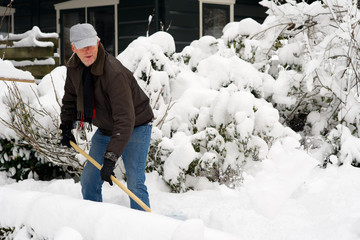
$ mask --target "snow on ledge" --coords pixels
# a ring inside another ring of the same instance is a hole
[[[55,65],[55,61],[54,58],[51,57],[43,60],[41,60],[35,59],[34,61],[26,60],[20,61],[10,60],[12,64],[16,67],[28,66],[37,65]]]
[[[10,41],[14,41],[12,46],[8,46],[9,48],[16,47],[52,47],[54,46],[53,42],[47,41],[39,41],[36,39],[43,38],[58,38],[58,34],[56,33],[43,33],[36,25],[32,28],[33,29],[21,34],[9,34],[9,39]],[[0,41],[5,41],[7,40],[7,36],[1,36],[0,34]],[[2,44],[1,43],[0,48],[4,48],[6,44]]]

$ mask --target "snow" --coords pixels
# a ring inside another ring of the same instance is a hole
[[[104,191],[109,192],[113,201],[121,200],[120,204],[108,203],[99,203],[82,200],[80,196],[80,185],[70,180],[58,180],[47,183],[43,182],[31,181],[25,181],[18,183],[14,183],[3,186],[4,182],[1,182],[0,195],[0,212],[2,213],[0,217],[1,226],[19,226],[24,223],[27,226],[31,226],[39,236],[46,236],[52,239],[53,238],[65,239],[64,236],[69,236],[73,239],[115,239],[119,237],[123,239],[183,239],[196,227],[196,236],[202,237],[197,239],[236,239],[235,237],[220,231],[205,227],[203,221],[199,219],[191,219],[183,221],[156,213],[148,213],[129,209],[127,200],[120,189],[116,189],[105,186]]]
[[[160,141],[158,149],[171,153],[164,159],[163,176],[154,171],[146,174],[152,212],[146,213],[130,209],[128,196],[116,186],[103,185],[103,203],[82,200],[80,183],[72,179],[45,181],[30,179],[16,182],[0,171],[0,227],[15,227],[13,238],[22,240],[39,239],[72,240],[125,239],[188,240],[235,239],[317,240],[360,239],[360,207],[360,168],[351,167],[352,159],[360,159],[360,140],[345,126],[339,125],[328,134],[329,139],[339,139],[342,147],[337,155],[331,155],[326,169],[320,167],[331,143],[320,146],[300,145],[301,136],[280,123],[279,111],[266,99],[271,96],[275,102],[289,108],[297,102],[296,96],[287,94],[292,86],[300,87],[304,76],[293,70],[280,71],[276,79],[266,73],[258,71],[258,66],[238,57],[231,48],[225,46],[225,41],[246,35],[253,36],[253,40],[244,42],[245,49],[242,56],[248,59],[267,49],[279,29],[274,28],[263,34],[265,39],[261,45],[256,35],[277,19],[270,17],[261,25],[250,19],[226,25],[221,39],[206,36],[194,41],[180,53],[175,52],[174,38],[166,32],[158,32],[148,37],[140,37],[134,41],[118,57],[134,74],[151,99],[157,118],[154,123],[152,138]],[[184,176],[183,172],[195,159],[204,164],[210,164],[218,160],[219,156],[214,151],[200,152],[195,151],[192,144],[211,135],[216,136],[209,143],[210,147],[223,149],[227,154],[221,167],[234,166],[243,155],[235,141],[224,142],[216,128],[230,123],[234,124],[226,130],[239,133],[238,139],[245,141],[248,148],[258,150],[258,159],[241,166],[244,170],[242,183],[233,188],[210,181],[205,177]],[[36,109],[40,108],[39,103],[49,112],[55,115],[61,111],[57,101],[63,97],[66,68],[62,66],[55,69],[41,80],[40,85],[18,84],[21,95]],[[279,50],[278,58],[272,59],[283,64],[299,64],[306,60],[300,55],[304,42],[289,42]],[[273,11],[303,16],[304,12],[315,15],[324,10],[317,3],[300,5],[296,8],[289,4],[279,8],[267,1],[261,1]],[[13,62],[0,60],[0,77],[28,79],[33,79],[31,74],[16,69]],[[311,111],[306,121],[312,125],[312,135],[317,136],[324,129],[328,116],[317,111]],[[354,95],[349,96],[341,117],[349,121],[357,117],[359,99]],[[7,85],[0,81],[0,117],[9,121],[10,117],[6,103]],[[304,71],[309,80],[305,86],[312,90],[311,75],[323,63],[315,58],[305,66]],[[164,180],[191,188],[187,192],[173,193]],[[0,122],[0,137],[5,138],[17,138],[14,132]],[[161,129],[155,126],[162,117],[167,106],[171,106]],[[40,123],[51,128],[53,119],[39,116]],[[120,165],[115,172],[115,176],[122,176]],[[326,84],[342,89],[333,81]],[[319,95],[326,96],[327,92],[322,90]],[[183,177],[186,182],[180,182],[179,177]],[[192,127],[196,127],[197,131],[194,135]],[[260,93],[255,98],[253,91]],[[267,139],[274,139],[269,145]]]
[[[14,66],[17,67],[25,66],[38,65],[55,65],[55,60],[52,58],[46,58],[48,59],[40,60],[36,59],[33,61],[28,60],[18,61],[11,60],[13,61],[11,61]]]
[[[42,33],[38,26],[34,26],[32,29],[22,34],[14,34],[10,33],[9,35],[9,39],[8,40],[13,40],[13,46],[7,46],[10,47],[52,47],[55,45],[51,42],[45,41],[39,41],[36,39],[43,38],[58,38],[58,34],[54,33]],[[8,39],[7,38],[7,36],[1,36],[0,34],[0,40],[4,41]],[[0,47],[5,47],[5,44],[1,44]]]
[[[298,142],[293,140],[292,138],[286,138],[282,144],[276,142],[270,150],[268,156],[273,161],[265,160],[258,171],[255,177],[246,184],[248,186],[247,190],[254,204],[254,208],[265,216],[271,218],[273,218],[279,211],[284,202],[288,200],[294,192],[297,189],[304,183],[304,179],[307,179],[312,170],[318,165],[318,161],[298,149]]]
[[[244,35],[251,36],[258,33],[261,29],[261,25],[256,21],[250,18],[246,18],[239,22],[232,22],[226,25],[223,30],[223,34],[222,39],[226,40],[225,41],[233,39],[240,35]]]
[[[293,148],[289,142],[286,154],[282,154],[284,149],[279,145],[273,147],[272,154],[278,157],[274,162],[270,160],[262,166],[256,177],[250,178],[240,189],[236,190],[210,183],[204,184],[203,189],[180,194],[170,193],[156,173],[147,174],[147,180],[153,213],[144,213],[129,209],[128,197],[119,189],[104,184],[104,204],[81,200],[80,185],[72,180],[55,180],[48,182],[29,180],[16,183],[6,178],[4,173],[0,173],[0,226],[20,226],[24,224],[34,229],[37,234],[51,238],[78,240],[83,239],[142,239],[177,239],[318,239],[342,239],[353,240],[360,238],[360,232],[357,227],[360,220],[360,207],[358,203],[360,196],[360,170],[351,166],[320,168],[314,167],[312,158],[308,158],[306,166],[296,164],[305,154],[299,151],[292,152]],[[187,238],[190,231],[201,238]],[[280,163],[286,163],[289,159],[293,160],[283,168]],[[25,236],[22,240],[32,239]],[[188,220],[177,220],[181,217]]]
[[[0,69],[1,69],[0,73],[0,77],[7,78],[19,79],[34,80],[34,78],[30,72],[26,71],[26,72],[15,68],[13,64],[9,61],[0,59]]]

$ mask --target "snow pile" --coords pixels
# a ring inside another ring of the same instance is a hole
[[[193,219],[184,222],[154,213],[149,213],[133,210],[126,207],[118,206],[108,203],[99,203],[77,199],[68,196],[25,190],[20,191],[2,187],[0,190],[0,222],[1,226],[14,226],[21,231],[15,234],[18,239],[21,235],[23,240],[32,239],[26,232],[22,224],[32,228],[38,238],[43,237],[60,240],[105,239],[139,239],[159,240],[166,239],[190,239],[203,240],[222,239],[235,240],[235,237],[223,232],[205,227],[202,221]],[[190,232],[194,234],[191,238],[187,238]]]
[[[179,194],[171,193],[156,173],[147,174],[147,184],[150,194],[152,213],[142,213],[129,209],[129,199],[120,189],[105,184],[103,188],[104,203],[97,203],[81,200],[80,184],[70,180],[55,180],[48,182],[27,180],[16,183],[0,172],[0,228],[15,227],[14,239],[30,240],[41,239],[74,240],[89,239],[96,240],[121,238],[134,240],[151,239],[221,239],[247,239],[260,240],[264,239],[291,240],[302,239],[335,240],[339,239],[356,240],[360,235],[358,227],[360,220],[360,188],[359,169],[349,166],[337,167],[332,165],[325,169],[315,168],[307,173],[308,166],[297,165],[302,175],[306,171],[307,178],[301,181],[296,171],[290,166],[283,168],[279,165],[268,162],[263,165],[257,177],[245,182],[241,188],[233,190],[221,185],[207,183],[202,189]],[[303,152],[295,150],[290,157],[296,159],[303,157]],[[289,153],[278,157],[278,162],[286,163],[289,159]],[[273,147],[273,151],[281,153],[281,144]],[[296,188],[290,195],[288,189],[294,188],[294,182],[298,181]],[[293,144],[288,143],[287,150],[291,151]],[[281,204],[277,204],[274,200],[281,200]],[[267,179],[272,182],[266,184]],[[293,179],[291,174],[296,174]]]
[[[27,71],[23,71],[15,68],[13,64],[9,61],[0,59],[0,69],[1,69],[0,73],[0,77],[4,78],[19,79],[30,80],[34,80],[34,78],[31,73]],[[3,87],[0,89],[4,89]],[[1,97],[3,94],[0,95]]]
[[[276,216],[283,205],[291,196],[304,182],[313,170],[318,165],[318,161],[299,149],[299,143],[291,138],[285,138],[282,143],[278,142],[275,143],[270,150],[267,160],[263,161],[261,165],[254,167],[253,171],[256,171],[256,175],[246,179],[246,184],[248,193],[257,211],[267,217],[272,218]]]

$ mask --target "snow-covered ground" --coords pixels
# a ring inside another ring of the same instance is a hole
[[[70,180],[55,180],[48,182],[26,180],[17,183],[0,174],[0,226],[17,226],[15,236],[20,240],[39,239],[30,237],[29,233],[57,240],[104,239],[152,239],[156,240],[175,239],[197,240],[206,239],[237,239],[312,240],[354,240],[360,238],[359,226],[360,222],[360,169],[349,166],[338,167],[330,166],[326,169],[315,167],[304,169],[298,164],[284,168],[269,160],[261,168],[257,177],[245,183],[238,190],[232,190],[224,186],[205,184],[201,190],[179,194],[171,193],[156,173],[147,174],[147,183],[150,193],[152,213],[141,212],[129,209],[129,200],[125,193],[115,186],[103,185],[104,204],[81,200],[80,184]],[[275,162],[287,164],[291,153],[278,157]],[[309,173],[302,176],[297,176],[295,185],[293,175],[297,173],[296,169]],[[303,157],[295,152],[291,158]]]

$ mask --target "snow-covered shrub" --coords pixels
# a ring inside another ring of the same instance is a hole
[[[58,177],[65,177],[65,171],[60,167],[55,165],[50,162],[46,162],[38,157],[37,152],[29,145],[20,141],[10,141],[6,139],[0,139],[0,171],[5,171],[9,177],[17,180],[21,180],[31,178],[43,180],[49,180]]]
[[[251,63],[255,63],[257,55],[258,55],[261,48],[260,41],[253,39],[249,38],[249,36],[252,36],[260,31],[261,27],[259,23],[254,20],[250,18],[247,18],[239,22],[232,22],[226,25],[223,30],[223,34],[222,39],[228,48],[234,49],[236,55],[242,59]]]
[[[166,138],[166,153],[159,155],[162,150],[157,150],[158,165],[164,164],[160,171],[166,181],[173,187],[174,191],[183,191],[189,188],[196,188],[190,180],[194,177],[205,177],[209,180],[232,185],[232,175],[241,179],[242,169],[250,159],[262,159],[273,142],[287,134],[292,135],[290,130],[284,130],[283,124],[304,135],[314,136],[313,141],[319,136],[323,136],[323,141],[339,122],[348,127],[353,134],[357,133],[358,126],[359,102],[356,93],[359,87],[356,73],[358,65],[356,56],[358,52],[357,37],[359,15],[355,2],[338,0],[338,4],[316,1],[311,4],[288,1],[283,4],[265,0],[260,3],[268,8],[268,16],[262,25],[248,18],[236,23],[230,23],[223,29],[223,36],[219,39],[207,36],[194,41],[180,53],[173,54],[168,66],[172,69],[172,77],[168,78],[171,98],[174,104],[166,110],[166,119],[161,126],[162,138],[158,138],[156,146],[160,146],[162,141]],[[229,107],[234,102],[241,106],[242,100],[229,101],[229,98],[237,95],[250,96],[243,103],[253,109],[245,112],[238,110],[229,113]],[[338,153],[326,150],[323,159],[337,155],[341,162],[343,158]],[[244,125],[238,118],[247,120],[249,125]],[[235,131],[239,128],[248,132]],[[268,104],[268,108],[261,108]]]
[[[17,179],[22,179],[28,177],[32,177],[27,168],[31,168],[31,173],[37,168],[35,178],[44,179],[49,179],[52,177],[63,177],[66,172],[78,175],[83,167],[83,163],[76,158],[76,153],[63,148],[59,145],[60,140],[59,123],[60,102],[61,96],[59,92],[63,91],[64,76],[63,71],[66,68],[62,67],[53,71],[54,76],[59,79],[54,80],[50,74],[43,78],[42,82],[38,85],[33,85],[26,83],[0,83],[3,91],[1,94],[0,105],[3,110],[0,115],[0,137],[5,146],[2,146],[2,150],[8,150],[8,144],[11,138],[11,154],[6,153],[7,156],[12,156],[12,160],[4,158],[4,163],[3,168],[10,170],[9,174]],[[60,91],[55,87],[60,85]],[[47,167],[50,172],[45,172]],[[24,156],[25,152],[30,153]]]
[[[339,124],[336,128],[332,129],[326,137],[327,142],[330,144],[332,150],[329,155],[337,156],[335,164],[350,164],[359,167],[360,159],[360,139],[352,135],[350,129],[343,125]]]
[[[273,52],[278,58],[280,64],[278,82],[284,76],[280,73],[289,71],[288,65],[295,65],[299,66],[297,73],[299,74],[296,81],[291,83],[295,78],[287,77],[288,86],[282,89],[283,93],[287,92],[288,95],[297,100],[287,104],[280,111],[288,124],[291,119],[302,114],[307,118],[307,132],[314,135],[318,134],[325,135],[340,122],[350,128],[353,133],[358,132],[359,106],[358,96],[359,86],[359,79],[357,74],[360,62],[357,57],[359,53],[359,27],[360,12],[355,1],[348,0],[324,1],[316,1],[311,4],[290,2],[281,5],[268,0],[262,0],[261,4],[270,9],[266,12],[270,15],[265,21],[263,26],[277,28],[278,36],[287,39],[279,49]],[[272,99],[275,104],[282,104],[276,98],[279,92],[275,91]],[[284,111],[285,107],[291,111]],[[322,117],[313,118],[317,115]]]
[[[260,72],[250,63],[240,59],[234,49],[227,47],[223,40],[207,36],[195,41],[180,53],[166,54],[161,54],[162,49],[173,49],[169,47],[160,48],[151,36],[147,38],[140,38],[132,43],[118,58],[131,69],[141,85],[149,95],[153,106],[156,118],[154,122],[152,139],[149,152],[147,171],[156,170],[171,187],[173,191],[180,192],[197,188],[195,179],[205,179],[209,181],[222,183],[232,187],[236,186],[242,181],[244,170],[248,162],[261,160],[265,158],[269,148],[274,140],[294,134],[291,130],[283,127],[279,122],[279,113],[271,104],[265,101],[264,97],[269,97],[271,93],[268,88],[274,84],[274,80],[270,75]],[[157,41],[164,47],[164,39],[169,39],[168,45],[172,46],[175,42],[167,37]],[[136,52],[144,51],[144,45],[147,52],[142,52],[143,59],[139,61]],[[143,81],[144,73],[149,73],[148,81]],[[159,33],[166,36],[166,32]],[[167,66],[161,68],[156,66]]]
[[[249,19],[245,19],[237,23],[229,23],[224,29],[222,39],[228,46],[233,49],[238,57],[252,63],[260,71],[268,74],[275,78],[271,92],[266,99],[272,103],[280,112],[280,122],[307,136],[322,136],[324,140],[329,139],[328,134],[340,123],[347,127],[354,136],[358,138],[360,109],[359,92],[359,79],[358,75],[360,62],[358,57],[360,49],[359,42],[359,29],[360,12],[357,6],[357,1],[347,0],[316,1],[310,4],[305,2],[264,0],[259,3],[268,8],[267,12],[268,16],[261,25]],[[339,159],[343,158],[338,155]]]
[[[22,224],[23,225],[10,227],[6,226],[1,226],[0,224],[0,239],[5,240],[18,239],[19,237],[23,239],[43,240],[46,240],[47,238],[43,236],[38,236],[40,235],[36,233],[33,228],[30,227]]]

